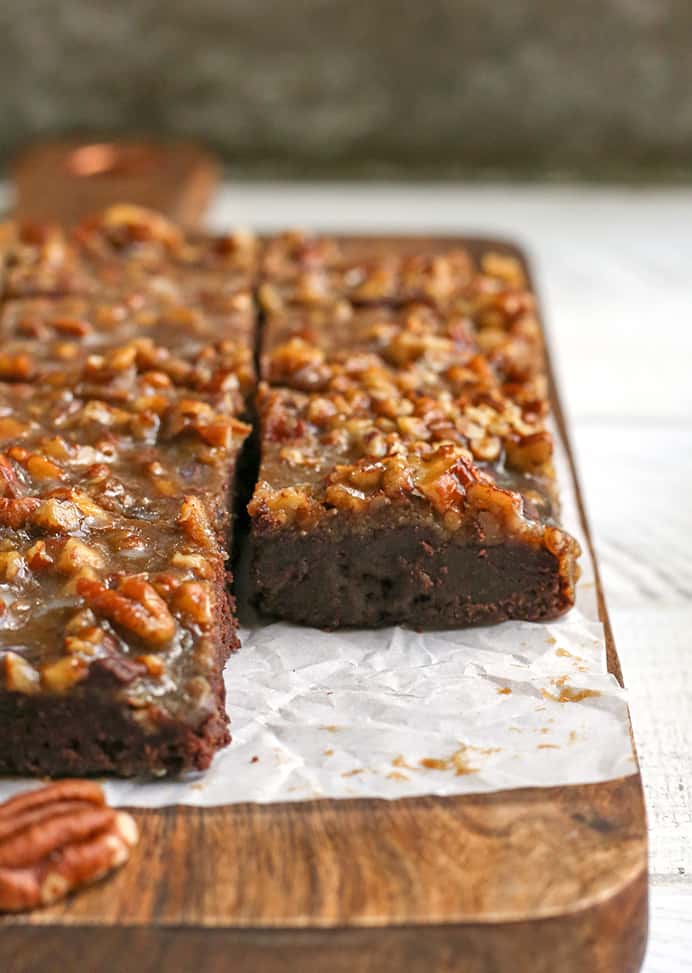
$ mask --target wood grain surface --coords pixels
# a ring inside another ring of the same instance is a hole
[[[108,959],[126,948],[141,970],[222,970],[253,970],[321,970],[502,971],[617,973],[638,970],[645,946],[646,879],[642,845],[642,803],[638,780],[634,777],[610,784],[452,799],[422,799],[398,802],[315,802],[307,805],[241,806],[208,810],[176,809],[138,813],[143,842],[133,860],[116,878],[51,909],[7,923],[0,934],[0,954],[12,973],[78,968],[87,971],[109,970]]]
[[[640,777],[636,775],[603,784],[507,791],[488,795],[387,801],[318,801],[299,804],[238,805],[212,809],[173,808],[136,812],[143,840],[127,867],[116,877],[61,904],[24,917],[5,918],[0,926],[0,965],[12,973],[120,969],[125,954],[138,970],[284,973],[293,970],[369,973],[395,971],[466,973],[633,973],[640,968],[646,945],[647,911],[647,850],[645,813]],[[602,615],[608,635],[608,668],[621,677],[599,580]],[[556,395],[556,415],[564,436],[563,414]]]

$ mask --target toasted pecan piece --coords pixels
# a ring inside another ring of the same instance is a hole
[[[76,586],[78,592],[92,609],[146,641],[157,645],[169,642],[175,633],[176,625],[166,603],[160,596],[152,585],[143,578],[134,575],[125,577],[120,580],[116,589],[108,588],[98,580],[87,578],[79,579]]]
[[[101,787],[96,783],[78,780],[63,780],[16,796],[0,805],[0,911],[10,912],[23,911],[52,903],[79,887],[96,881],[124,863],[138,840],[137,826],[130,815],[107,807]]]

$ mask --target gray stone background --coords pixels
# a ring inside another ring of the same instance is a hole
[[[692,166],[692,3],[684,0],[375,0],[166,0],[0,0],[0,163],[33,138],[50,134],[151,133],[195,137],[219,149],[232,173],[249,176],[402,177],[514,176],[603,179],[688,179]]]

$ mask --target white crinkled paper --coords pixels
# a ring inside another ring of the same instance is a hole
[[[530,786],[549,786],[603,781],[633,773],[636,769],[631,743],[626,698],[614,677],[607,672],[604,632],[597,613],[593,567],[579,522],[576,502],[564,455],[560,455],[564,526],[579,539],[584,551],[576,606],[565,618],[546,624],[515,622],[463,630],[418,633],[401,628],[330,633],[279,623],[241,629],[242,649],[229,660],[226,680],[233,741],[204,773],[173,781],[110,781],[105,785],[111,803],[143,807],[183,804],[207,806],[241,802],[270,802],[328,798],[377,797],[391,799],[427,794],[452,795]],[[0,800],[26,786],[26,780],[0,783]]]

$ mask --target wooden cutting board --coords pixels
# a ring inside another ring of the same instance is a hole
[[[135,812],[143,838],[130,863],[115,877],[47,910],[0,920],[0,969],[13,973],[130,970],[173,973],[285,973],[296,970],[323,973],[632,973],[641,967],[647,931],[647,837],[641,778],[637,774],[602,784],[516,790],[473,796],[398,800],[331,800],[268,805],[246,804],[209,809],[175,808]],[[398,251],[462,243],[468,241],[391,237],[371,242]],[[599,608],[606,632],[609,670],[621,681],[621,671],[598,576]],[[576,474],[554,377],[551,373],[554,410],[576,485]],[[516,254],[515,248],[492,241],[492,247]],[[586,536],[590,537],[580,498],[580,511]]]

